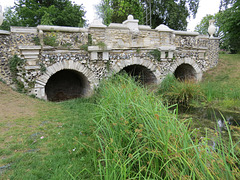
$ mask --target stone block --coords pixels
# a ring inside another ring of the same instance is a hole
[[[37,60],[35,59],[28,59],[26,60],[27,64],[27,65],[31,66],[35,66],[37,64]]]

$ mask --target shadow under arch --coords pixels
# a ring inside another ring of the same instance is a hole
[[[134,78],[136,82],[140,82],[143,85],[148,85],[157,83],[157,79],[151,70],[147,69],[146,67],[141,65],[140,65],[135,64],[124,67],[122,70],[119,71],[120,75],[122,73],[127,73],[129,76]]]
[[[202,71],[197,64],[197,63],[190,58],[186,58],[178,60],[171,66],[170,71],[176,78],[183,81],[186,80],[190,80],[201,81],[202,79]]]
[[[176,68],[175,73],[174,71],[174,75],[176,78],[177,79],[181,81],[190,80],[195,80],[196,82],[197,78],[196,75],[196,71],[190,64],[186,64],[184,63],[182,64]]]
[[[57,72],[51,76],[46,84],[45,88],[45,92],[49,101],[62,101],[87,96],[88,92],[90,88],[90,84],[86,76],[85,76],[80,72],[79,72],[75,70],[65,69]]]
[[[159,84],[161,79],[161,74],[158,68],[151,60],[137,57],[133,57],[128,60],[120,60],[116,62],[115,63],[110,70],[109,75],[117,74],[118,73],[125,72],[129,75],[134,77],[136,81],[140,81],[141,83],[146,85],[151,84]]]
[[[94,87],[98,85],[98,81],[95,77],[94,73],[82,64],[80,62],[76,62],[69,60],[71,61],[64,61],[58,62],[48,67],[45,72],[41,76],[37,78],[33,92],[38,98],[53,101],[58,101],[80,97],[87,97],[93,94]]]

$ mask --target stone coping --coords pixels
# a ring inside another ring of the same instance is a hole
[[[105,47],[106,48],[101,48],[98,46],[88,46],[88,51],[89,51],[93,52],[91,51],[95,52],[93,51],[97,52],[101,51],[99,52],[105,51],[109,51],[113,49],[109,46]]]
[[[48,54],[46,53],[51,54],[60,54],[75,53],[83,53],[83,52],[87,54],[89,52],[84,51],[86,50],[76,49],[75,50],[73,49],[69,50],[53,50],[55,51],[51,50],[44,50],[43,49],[42,54]]]
[[[25,45],[27,46],[23,45],[20,45],[19,48],[21,50],[32,50],[41,49],[41,46],[31,46]]]
[[[138,25],[139,30],[151,30],[151,27],[147,25]]]
[[[0,35],[10,35],[10,32],[9,31],[1,30],[0,31]]]
[[[37,28],[35,27],[25,27],[11,26],[10,29],[11,32],[14,33],[18,33],[29,34],[33,34],[31,33],[36,34],[39,32],[37,32]]]
[[[108,28],[112,29],[110,28],[119,29],[130,29],[128,27],[122,24],[118,23],[110,23],[110,25],[106,28],[110,29]]]
[[[172,51],[176,50],[176,47],[174,46],[163,46],[159,47],[159,50],[166,51]]]
[[[209,36],[208,35],[200,34],[199,33],[198,39],[209,39]]]
[[[210,40],[220,40],[220,38],[218,37],[209,37]]]
[[[88,32],[88,29],[84,28],[75,27],[59,26],[42,25],[41,25],[38,25],[37,28],[39,30],[46,31],[50,31],[54,30],[52,31],[68,32],[74,32],[72,33],[77,32],[75,33],[80,32]]]
[[[200,34],[198,32],[194,32],[184,31],[174,31],[174,34],[179,35],[193,36],[197,36]]]

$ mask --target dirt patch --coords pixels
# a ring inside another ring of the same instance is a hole
[[[37,109],[36,105],[40,102],[23,94],[18,93],[14,91],[9,87],[1,82],[0,83],[0,122],[2,121],[14,119],[24,117],[32,117],[37,114]]]

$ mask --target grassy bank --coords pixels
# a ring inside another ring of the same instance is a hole
[[[2,164],[11,166],[0,177],[4,179],[113,179],[235,179],[239,178],[239,160],[237,157],[235,144],[230,140],[228,144],[223,144],[220,136],[216,136],[216,141],[219,143],[215,150],[210,146],[208,137],[198,137],[196,133],[188,128],[191,123],[190,119],[179,121],[176,113],[170,113],[167,107],[163,106],[162,102],[143,88],[136,85],[131,79],[122,77],[115,77],[109,81],[106,81],[102,83],[95,97],[88,99],[78,99],[60,103],[52,103],[36,100],[36,103],[43,103],[37,112],[32,117],[26,118],[15,119],[14,122],[21,122],[21,127],[18,128],[18,134],[14,134],[15,130],[9,130],[5,137],[8,135],[14,135],[17,141],[7,143],[3,138],[2,141],[4,145],[1,150]],[[34,126],[31,131],[22,135],[21,133],[27,132],[29,122],[33,122]]]
[[[214,68],[205,73],[204,76],[203,82],[200,84],[203,86],[204,92],[209,103],[213,106],[223,110],[234,110],[240,112],[240,70],[239,72],[240,64],[240,54],[221,54],[219,60],[218,66]]]
[[[129,78],[116,76],[109,80],[102,83],[95,96],[89,99],[76,99],[59,103],[46,102],[13,92],[0,83],[1,110],[0,115],[1,144],[0,149],[0,179],[112,179],[239,179],[239,147],[231,139],[232,128],[227,125],[228,141],[223,142],[220,131],[211,130],[211,137],[209,129],[204,130],[206,134],[199,136],[197,128],[191,130],[191,118],[180,120],[176,109],[173,114],[167,110],[171,107],[165,107],[159,98],[138,85]],[[183,92],[176,88],[176,93],[189,95],[179,96],[170,93],[173,103],[180,102],[186,103],[199,102],[198,104],[220,106],[224,103],[235,102],[222,108],[228,109],[233,107],[240,108],[234,99],[238,100],[238,84],[237,80],[240,74],[235,66],[239,65],[239,56],[223,55],[217,68],[211,70],[205,74],[204,81],[199,84],[190,83],[186,86],[182,85]],[[166,89],[172,85],[172,80],[164,85]],[[219,78],[229,75],[227,79]],[[218,145],[212,146],[213,141]],[[231,86],[232,90],[228,91]]]
[[[240,54],[234,55],[224,54],[220,56],[219,62],[217,66],[204,73],[203,80],[202,82],[196,83],[193,81],[187,81],[183,83],[176,80],[175,77],[170,75],[164,80],[159,89],[159,94],[163,95],[163,99],[169,103],[174,104],[176,103],[187,106],[191,105],[194,106],[202,106],[214,108],[225,111],[233,111],[240,112],[240,80],[240,73],[239,69],[240,65]]]

